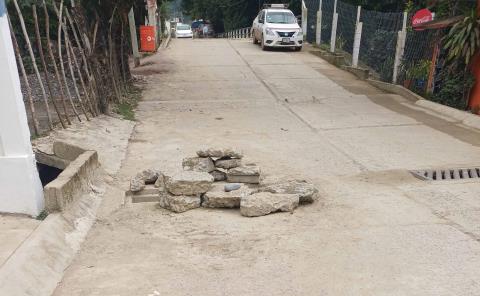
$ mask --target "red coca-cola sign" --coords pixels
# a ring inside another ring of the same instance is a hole
[[[413,17],[412,20],[412,26],[414,29],[425,23],[429,22],[433,20],[433,15],[430,11],[429,9],[422,9],[418,11],[417,11]]]

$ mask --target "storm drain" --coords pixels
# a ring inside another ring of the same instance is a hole
[[[480,170],[479,166],[474,168],[470,168],[448,169],[424,170],[420,170],[410,171],[414,176],[422,180],[432,181],[453,180],[479,179],[480,179]]]

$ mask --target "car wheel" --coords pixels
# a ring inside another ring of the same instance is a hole
[[[302,49],[301,45],[300,47],[295,47],[295,51],[301,51]]]
[[[265,44],[263,36],[262,35],[261,42],[261,49],[264,51],[266,51],[268,48]]]

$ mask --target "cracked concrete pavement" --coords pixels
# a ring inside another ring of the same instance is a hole
[[[401,97],[384,93],[306,52],[274,51],[263,52],[249,41],[207,40],[174,40],[168,49],[146,59],[136,73],[148,75],[143,99],[138,106],[137,123],[124,161],[117,177],[120,188],[127,189],[129,177],[142,169],[152,167],[167,170],[179,168],[182,158],[195,154],[198,147],[206,145],[240,147],[250,161],[259,163],[268,178],[303,178],[315,183],[323,192],[319,202],[297,209],[294,214],[284,213],[249,219],[232,210],[198,209],[182,214],[173,214],[151,203],[139,204],[123,203],[124,196],[107,194],[102,213],[75,261],[67,270],[54,295],[243,295],[480,295],[480,188],[478,180],[432,183],[419,181],[406,171],[410,169],[474,166],[480,164],[480,133],[414,105]]]

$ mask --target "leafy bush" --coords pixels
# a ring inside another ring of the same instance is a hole
[[[440,90],[431,97],[432,101],[452,107],[458,109],[465,110],[467,106],[468,102],[468,98],[470,90],[473,85],[475,80],[473,75],[469,72],[464,72],[463,74],[448,72],[443,79],[443,82]]]

